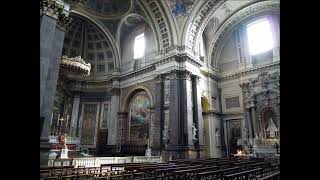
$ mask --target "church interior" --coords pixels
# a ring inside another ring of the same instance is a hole
[[[280,179],[280,0],[75,0],[40,0],[40,179],[213,179]]]

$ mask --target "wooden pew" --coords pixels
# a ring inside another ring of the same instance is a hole
[[[280,171],[275,171],[277,172],[274,172],[266,176],[256,178],[259,180],[280,180]]]
[[[260,175],[262,172],[262,168],[255,168],[257,169],[253,169],[239,172],[235,173],[227,174],[223,175],[223,178],[226,180],[240,180],[244,179],[242,180],[256,179],[256,176]]]
[[[230,168],[222,169],[219,170],[207,171],[199,173],[196,174],[196,179],[208,179],[212,178],[212,179],[216,178],[221,179],[225,173],[226,174],[227,174],[239,172],[241,171],[243,167],[234,167]]]
[[[213,166],[211,167],[194,168],[192,168],[183,170],[173,171],[173,172],[174,179],[194,179],[196,178],[196,174],[200,172],[206,171],[210,171],[217,170],[220,168],[217,166]]]

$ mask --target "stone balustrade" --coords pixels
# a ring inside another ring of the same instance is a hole
[[[152,156],[148,157],[144,156],[132,156],[130,157],[88,157],[74,158],[73,157],[71,166],[72,165],[75,167],[81,166],[88,167],[100,167],[101,164],[109,164],[128,163],[147,163],[145,162],[161,163],[162,161],[162,157],[160,156]],[[58,162],[64,161],[68,161],[69,163],[71,159],[64,159],[66,160],[60,159],[52,159],[48,161],[48,166],[59,166],[59,164],[63,166],[63,164],[68,164],[63,162],[58,164],[54,162],[56,161]]]

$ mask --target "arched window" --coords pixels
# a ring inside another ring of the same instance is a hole
[[[260,54],[268,51],[273,49],[274,47],[274,38],[271,27],[270,22],[267,18],[263,18],[263,19],[258,20],[251,23],[247,25],[247,33],[249,49],[249,53],[251,56]]]
[[[143,57],[144,56],[145,46],[145,42],[144,33],[141,34],[137,36],[136,35],[134,46],[134,59],[138,59]]]

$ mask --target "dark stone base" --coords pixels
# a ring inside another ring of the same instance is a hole
[[[47,138],[43,139],[40,139],[40,166],[48,166],[48,159],[50,151],[50,143],[49,143]]]

